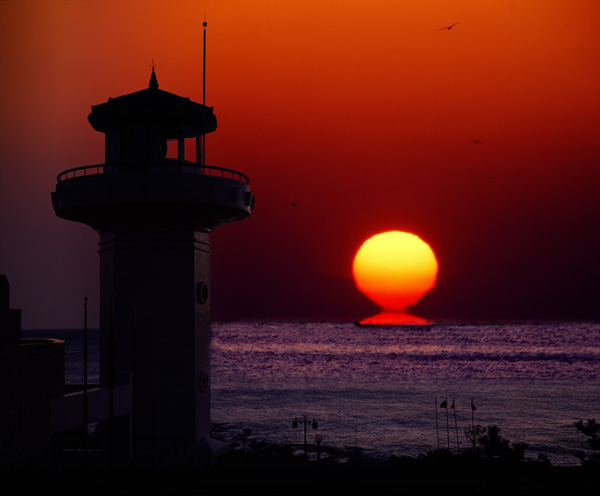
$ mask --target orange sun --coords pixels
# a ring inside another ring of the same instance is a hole
[[[397,231],[392,231],[375,235],[364,242],[356,254],[353,263],[353,274],[358,289],[381,307],[383,311],[377,315],[363,320],[360,324],[418,324],[429,323],[424,319],[411,315],[408,311],[422,296],[434,287],[437,278],[438,264],[435,255],[430,246],[414,234]]]

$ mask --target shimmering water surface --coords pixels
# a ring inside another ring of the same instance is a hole
[[[365,456],[384,458],[393,455],[418,456],[439,446],[455,452],[469,445],[463,431],[472,424],[499,425],[503,436],[512,442],[528,442],[527,459],[546,454],[554,465],[580,464],[575,454],[579,450],[589,451],[584,436],[573,427],[574,422],[600,416],[600,324],[453,325],[362,327],[349,323],[213,323],[213,397],[212,420],[220,434],[235,442],[244,428],[251,428],[254,438],[278,443],[303,444],[304,428],[292,429],[292,419],[304,416],[318,421],[318,432],[308,427],[307,440],[311,451],[315,448],[314,434],[321,433],[324,445],[360,449]],[[455,409],[441,410],[438,405],[446,398],[455,401]],[[471,412],[471,398],[477,409]]]
[[[575,454],[579,451],[591,453],[584,437],[573,425],[577,420],[600,419],[600,323],[562,324],[452,325],[361,327],[351,323],[241,323],[213,323],[212,370],[212,419],[214,436],[239,443],[243,429],[252,428],[251,439],[303,448],[304,427],[292,428],[292,420],[305,417],[319,421],[317,431],[308,424],[307,435],[308,450],[314,454],[316,433],[323,435],[322,446],[340,448],[350,453],[356,450],[366,457],[384,459],[391,455],[417,456],[438,447],[451,449],[454,453],[469,446],[463,431],[472,424],[499,425],[503,437],[513,442],[528,442],[526,457],[534,459],[540,454],[547,455],[553,465],[575,465],[580,463]],[[66,339],[66,382],[81,382],[81,331],[45,331],[49,336]],[[90,381],[98,378],[97,332],[90,332]],[[446,399],[455,402],[455,409],[440,409],[439,404]],[[477,407],[471,412],[471,399]]]

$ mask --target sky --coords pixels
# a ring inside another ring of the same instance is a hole
[[[0,268],[11,283],[11,308],[21,308],[23,329],[81,327],[83,297],[89,296],[90,325],[97,325],[99,284],[98,235],[92,228],[55,217],[50,198],[61,170],[104,162],[104,137],[86,121],[92,106],[147,87],[153,61],[161,89],[202,102],[202,20],[207,19],[206,102],[217,114],[218,130],[207,136],[206,163],[246,173],[257,202],[251,218],[219,227],[212,234],[212,320],[315,320],[358,321],[377,312],[377,307],[354,286],[352,258],[363,242],[376,233],[395,230],[413,233],[431,245],[439,264],[437,285],[414,306],[413,313],[440,322],[492,322],[526,320],[596,320],[600,318],[600,201],[598,196],[600,143],[600,2],[593,0],[87,0],[2,0],[0,4]]]

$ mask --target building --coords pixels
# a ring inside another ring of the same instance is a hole
[[[64,396],[64,341],[53,339],[26,339],[21,337],[21,309],[10,309],[10,286],[7,276],[0,273],[0,467],[9,466],[24,458],[28,458],[28,463],[46,464],[46,449],[52,440],[51,410],[53,399]]]
[[[224,446],[210,437],[210,232],[221,224],[247,219],[253,210],[254,200],[247,177],[240,172],[204,164],[204,136],[216,130],[217,124],[212,108],[160,89],[153,67],[148,88],[94,105],[88,119],[94,129],[105,134],[105,163],[73,168],[59,174],[52,202],[56,215],[65,219],[86,224],[99,232],[100,282],[100,384],[67,394],[53,400],[53,431],[58,432],[84,428],[84,423],[99,422],[104,441],[94,444],[94,458],[115,466],[137,465],[160,466],[192,454],[209,458],[223,450]],[[196,150],[192,161],[185,156],[190,149]]]

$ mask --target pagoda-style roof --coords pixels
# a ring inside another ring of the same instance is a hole
[[[190,137],[215,131],[217,126],[216,117],[213,112],[213,108],[191,101],[188,97],[184,97],[158,89],[158,84],[153,67],[149,87],[143,90],[113,98],[104,103],[92,106],[92,111],[88,116],[88,120],[95,130],[105,133],[115,125],[134,125],[138,124],[146,126],[156,123],[162,130],[164,137],[168,139],[181,137],[182,129],[186,129],[184,137]]]

